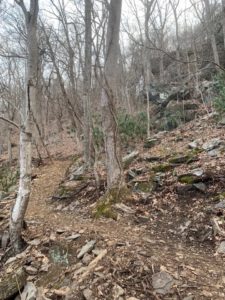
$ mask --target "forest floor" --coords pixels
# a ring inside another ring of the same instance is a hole
[[[189,300],[194,299],[225,299],[225,253],[218,253],[218,247],[224,239],[223,232],[224,221],[223,200],[225,189],[225,171],[224,148],[225,135],[224,126],[218,124],[206,116],[182,126],[174,131],[157,134],[158,143],[150,149],[144,149],[140,142],[138,147],[139,155],[129,166],[125,173],[129,187],[132,187],[132,198],[118,211],[116,220],[102,217],[96,220],[92,214],[97,198],[92,174],[87,174],[78,182],[67,178],[72,166],[79,165],[80,160],[75,162],[68,151],[66,156],[61,148],[61,154],[56,155],[53,162],[46,160],[42,166],[33,168],[32,193],[26,217],[28,229],[23,232],[29,246],[24,254],[17,257],[17,261],[22,261],[29,275],[28,280],[34,282],[39,289],[39,299],[118,299],[122,300],[173,299]],[[188,143],[195,141],[201,145],[216,138],[221,141],[220,145],[215,146],[218,152],[203,151],[189,150]],[[195,182],[179,183],[182,174],[195,176],[197,169],[202,179]],[[69,190],[69,196],[61,191],[73,182],[73,191]],[[14,267],[9,263],[2,267],[3,272],[9,272]],[[217,220],[221,231],[216,233],[212,220]],[[81,248],[85,245],[90,246],[78,259]],[[172,164],[170,158],[179,160]],[[127,151],[136,149],[135,144]],[[8,205],[7,199],[0,203]],[[104,170],[101,174],[104,183]],[[183,158],[188,156],[188,161]]]

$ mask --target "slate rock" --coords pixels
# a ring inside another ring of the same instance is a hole
[[[224,200],[220,202],[215,205],[215,208],[218,209],[225,209],[225,200]]]
[[[38,293],[37,289],[33,283],[31,282],[27,282],[21,295],[21,300],[36,300],[37,298],[37,293]]]
[[[78,255],[77,256],[78,259],[80,259],[87,253],[91,251],[94,247],[96,243],[96,241],[94,240],[92,240],[90,241],[83,246],[80,251]]]
[[[65,239],[68,240],[74,240],[78,239],[81,235],[82,234],[76,234],[69,236]]]
[[[190,143],[189,142],[188,147],[191,149],[198,149],[199,145],[200,144],[196,141],[194,141]]]
[[[208,153],[207,154],[211,157],[216,157],[220,155],[220,151],[217,150],[219,149],[215,149],[208,151]]]
[[[25,268],[26,272],[30,275],[36,275],[38,272],[39,271],[35,268],[31,266],[26,266]]]
[[[124,289],[117,284],[113,287],[112,291],[113,297],[114,300],[121,299],[119,298],[125,294],[125,293]]]
[[[216,252],[220,254],[225,254],[225,241],[222,241],[217,249],[217,251]]]
[[[124,157],[123,157],[122,161],[124,165],[124,168],[126,168],[138,157],[139,153],[138,151],[134,151],[132,152]]]
[[[85,289],[83,292],[84,299],[87,300],[92,300],[93,299],[92,294],[93,294],[91,290],[89,289]]]
[[[82,261],[84,265],[89,265],[89,264],[91,261],[92,260],[92,256],[89,254],[87,253],[83,256]]]
[[[149,140],[148,138],[144,144],[144,148],[149,149],[153,147],[159,143],[161,142],[156,138],[150,138]]]
[[[194,183],[193,186],[198,190],[204,193],[206,192],[207,188],[207,187],[204,183],[200,182],[198,183]]]
[[[221,139],[217,138],[213,138],[215,139],[211,139],[210,141],[204,143],[202,147],[204,150],[209,151],[213,150],[214,149],[219,147],[222,142]]]
[[[160,294],[165,295],[170,292],[174,283],[174,280],[172,276],[166,272],[162,271],[163,272],[159,272],[152,275],[152,285],[155,291]]]
[[[70,178],[68,179],[73,180],[82,180],[83,178],[83,176],[85,171],[85,167],[84,165],[75,170],[70,174]]]

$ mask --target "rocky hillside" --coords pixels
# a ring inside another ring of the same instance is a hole
[[[160,132],[142,144],[138,144],[135,149],[127,149],[123,159],[128,190],[118,194],[109,201],[104,201],[105,185],[105,167],[99,162],[94,171],[86,173],[82,166],[82,160],[78,157],[68,158],[61,156],[53,162],[45,161],[43,166],[33,167],[33,178],[32,195],[27,215],[24,235],[29,247],[18,256],[8,259],[8,216],[11,204],[16,195],[16,185],[0,193],[1,262],[0,299],[6,299],[21,290],[21,299],[118,299],[122,300],[177,299],[189,300],[194,299],[224,299],[225,279],[224,275],[225,233],[224,217],[225,205],[225,163],[224,158],[225,146],[224,125],[216,123],[214,114],[201,116],[171,132]]]

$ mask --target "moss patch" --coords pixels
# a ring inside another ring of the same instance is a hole
[[[163,173],[167,172],[171,170],[175,167],[173,164],[158,164],[160,165],[153,166],[152,169],[154,172],[159,172]]]
[[[107,191],[106,194],[101,197],[98,201],[95,208],[92,212],[93,217],[98,218],[102,217],[111,218],[115,220],[117,219],[117,212],[113,209],[113,205],[117,203],[120,203],[125,202],[131,200],[131,195],[132,197],[131,191],[126,187],[128,186],[124,186],[120,187],[114,187]]]
[[[199,182],[199,177],[196,176],[192,174],[183,174],[185,175],[181,175],[178,177],[178,181],[181,183],[188,184],[195,184],[193,183]]]
[[[184,163],[188,164],[190,163],[198,160],[197,154],[199,153],[197,149],[193,149],[195,150],[189,152],[185,155],[176,155],[173,157],[169,159],[169,163],[172,164],[184,164]]]

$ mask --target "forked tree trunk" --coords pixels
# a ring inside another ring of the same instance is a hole
[[[37,37],[37,28],[38,4],[38,0],[30,0],[30,11],[27,11],[23,0],[16,0],[16,2],[22,9],[26,20],[27,40],[27,49],[28,55],[26,81],[26,97],[22,105],[22,122],[20,134],[20,172],[19,189],[15,204],[12,210],[10,222],[10,240],[15,253],[17,253],[21,251],[23,247],[22,231],[24,219],[30,196],[31,186],[31,175],[32,139],[33,120],[32,111],[36,106],[36,102],[38,79],[38,60]]]
[[[101,102],[103,123],[103,127],[105,142],[106,158],[107,176],[107,180],[108,190],[112,187],[120,184],[123,180],[123,173],[121,161],[121,156],[119,142],[117,121],[116,118],[115,99],[116,91],[116,83],[117,65],[119,53],[119,40],[120,24],[121,14],[122,0],[111,0],[109,7],[109,17],[107,30],[106,45],[106,52],[104,74],[104,80],[101,97]]]

